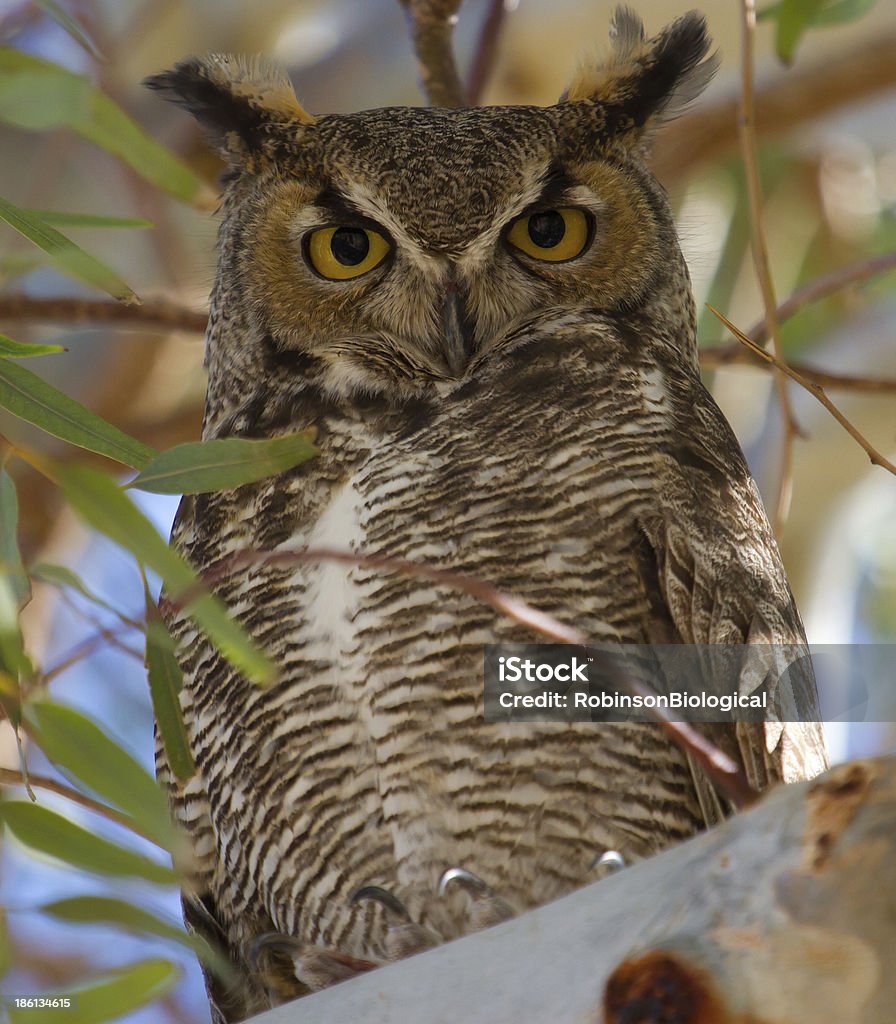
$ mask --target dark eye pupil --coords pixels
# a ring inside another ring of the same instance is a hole
[[[541,248],[554,248],[564,237],[566,230],[565,222],[561,214],[555,210],[551,210],[532,215],[529,219],[528,226],[529,237],[533,243]]]
[[[368,254],[370,246],[366,232],[359,228],[338,228],[332,236],[330,246],[333,257],[341,264],[345,266],[356,266],[364,261]]]

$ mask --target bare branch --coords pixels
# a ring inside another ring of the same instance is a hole
[[[764,138],[774,134],[783,134],[833,111],[892,89],[896,83],[896,32],[880,35],[840,56],[834,52],[812,67],[788,71],[786,75],[778,75],[755,93],[757,126]],[[730,98],[703,107],[667,126],[657,139],[652,164],[657,175],[666,184],[688,177],[698,167],[722,157],[737,145],[737,98]]]
[[[81,806],[106,818],[157,845],[156,840],[140,828],[137,823],[125,815],[51,778],[28,773],[27,782],[30,786],[60,795]],[[0,785],[26,785],[25,776],[20,772],[0,767]]]
[[[508,0],[491,0],[474,53],[466,90],[469,104],[474,106],[480,102],[485,87],[492,74],[498,51],[498,45],[508,9]]]
[[[412,40],[417,59],[421,82],[430,106],[456,108],[465,106],[464,91],[457,69],[452,46],[453,27],[461,0],[398,0],[408,13]]]
[[[875,449],[861,433],[840,411],[829,399],[821,386],[806,379],[791,367],[770,353],[766,352],[763,348],[744,334],[721,313],[709,306],[710,310],[732,333],[742,343],[755,355],[773,366],[792,379],[815,397],[837,420],[857,442],[869,456],[870,461],[896,475],[896,466]]]
[[[219,560],[202,573],[202,582],[173,597],[163,598],[159,605],[171,610],[183,608],[236,569],[252,566],[287,568],[324,561],[363,566],[423,579],[464,592],[515,622],[555,642],[588,647],[591,641],[584,633],[481,579],[399,558],[368,555],[333,549],[317,548],[297,551],[270,552],[248,549],[241,549]],[[664,708],[650,706],[649,711],[671,739],[698,762],[718,789],[737,807],[746,807],[758,797],[738,765],[688,723],[674,721]],[[650,696],[649,690],[640,682],[621,672],[615,664],[602,661],[602,665],[620,688],[641,696]]]
[[[100,299],[64,298],[38,298],[22,295],[2,295],[0,299],[0,320],[25,320],[74,324],[93,323],[109,323],[146,329],[177,330],[204,333],[208,315],[203,311],[195,311],[163,299],[149,300],[138,306]]]
[[[824,387],[840,390],[872,394],[888,394],[896,392],[896,379],[857,376],[826,371],[800,363],[791,363],[791,368],[806,380]],[[744,365],[767,370],[773,369],[768,361],[758,357],[749,349],[744,348],[740,341],[729,345],[724,345],[700,350],[700,364],[702,369],[710,369],[734,365]]]
[[[774,287],[770,272],[767,240],[765,232],[763,202],[756,152],[754,82],[754,49],[756,18],[755,0],[742,0],[741,102],[740,107],[739,130],[750,212],[753,261],[765,308],[766,319],[777,362],[783,361]],[[793,440],[802,433],[795,419],[784,374],[775,372],[775,384],[783,420],[783,430],[781,442],[781,461],[774,518],[775,532],[779,537],[788,516],[792,491],[792,472]]]
[[[776,310],[776,316],[779,323],[789,318],[806,306],[829,296],[851,285],[863,282],[873,277],[896,269],[896,252],[891,252],[853,263],[816,278],[790,295]],[[749,337],[760,342],[766,340],[769,335],[768,319],[761,319],[747,332]]]

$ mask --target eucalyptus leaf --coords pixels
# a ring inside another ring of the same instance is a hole
[[[26,368],[0,358],[0,407],[65,441],[138,469],[147,464],[156,454],[153,449],[130,437],[48,383]]]
[[[98,60],[104,59],[97,46],[80,23],[64,8],[54,0],[35,0],[36,4],[50,17],[58,24],[93,57]]]
[[[151,461],[128,486],[146,491],[167,494],[191,494],[235,488],[285,471],[314,456],[318,451],[311,442],[313,434],[310,430],[291,435],[267,440],[250,440],[239,438],[215,439],[203,442],[184,443],[162,452]]]
[[[172,870],[141,855],[95,835],[42,805],[23,801],[8,801],[0,804],[0,821],[4,822],[19,841],[28,847],[78,868],[98,874],[120,877],[138,877],[154,883],[173,884],[177,878]]]
[[[0,357],[23,358],[58,353],[66,351],[64,347],[56,345],[36,344],[25,344],[17,342],[0,333]]]
[[[81,248],[34,213],[16,206],[5,199],[0,198],[0,218],[50,256],[53,261],[71,275],[108,293],[117,299],[129,302],[138,301],[136,295],[117,273]]]
[[[144,219],[114,216],[34,209],[28,209],[26,212],[40,218],[44,223],[53,225],[75,227],[98,228],[126,228],[145,229],[153,227],[153,222]]]
[[[77,574],[67,567],[49,563],[39,563],[30,567],[30,575],[32,580],[60,588],[68,588],[74,590],[92,603],[119,616],[120,610],[102,598],[89,588]]]
[[[126,813],[160,846],[171,851],[173,833],[165,797],[154,778],[126,751],[111,739],[92,721],[73,708],[52,702],[34,702],[26,706],[25,714],[44,754],[52,761],[109,803]]]
[[[31,677],[34,673],[33,666],[25,651],[24,640],[19,621],[19,607],[11,579],[5,575],[0,575],[0,670],[9,678],[11,693],[8,695],[18,699],[18,680]]]
[[[15,484],[4,468],[0,473],[0,668],[8,681],[6,696],[18,703],[18,679],[30,677],[33,673],[33,667],[25,651],[24,639],[19,620],[20,609],[29,601],[31,595],[30,582],[21,559],[18,543],[18,502]]]
[[[65,126],[123,160],[148,182],[187,202],[196,201],[207,192],[206,187],[180,159],[148,136],[107,96],[93,86],[89,80],[55,64],[12,48],[2,48],[0,52],[0,120],[36,132]]]
[[[256,647],[239,624],[229,616],[223,604],[202,588],[193,570],[163,539],[149,520],[136,507],[110,477],[89,467],[56,466],[49,472],[62,488],[75,511],[92,526],[127,550],[161,577],[172,600],[177,601],[189,591],[183,610],[209,638],[227,659],[254,681],[267,684],[274,676],[274,666]]]
[[[156,723],[163,742],[169,766],[176,777],[182,781],[189,779],[195,772],[195,766],[190,749],[179,698],[183,683],[183,675],[174,653],[173,642],[155,604],[147,593],[146,663],[151,697]]]
[[[16,607],[21,608],[30,599],[31,593],[30,581],[21,558],[18,542],[18,502],[16,486],[8,472],[3,468],[0,472],[0,571],[9,581]]]
[[[43,906],[42,911],[57,920],[69,923],[98,923],[118,926],[131,932],[156,936],[174,941],[194,952],[221,977],[226,978],[232,974],[226,959],[214,950],[201,937],[188,934],[181,924],[165,920],[145,909],[124,901],[104,896],[78,896],[54,902]]]
[[[178,966],[165,960],[153,959],[138,962],[113,972],[90,984],[76,989],[69,988],[57,994],[71,998],[72,1005],[64,1009],[43,1008],[9,1009],[10,1024],[99,1024],[119,1018],[161,998],[171,990],[180,976]]]

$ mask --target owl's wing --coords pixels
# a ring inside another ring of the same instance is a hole
[[[664,607],[654,610],[658,628],[672,625],[679,641],[690,644],[763,644],[765,656],[778,655],[793,666],[781,681],[783,705],[792,711],[792,721],[706,725],[700,730],[742,765],[754,788],[812,777],[828,767],[814,676],[806,647],[805,634],[760,497],[730,427],[708,392],[696,381],[680,413],[681,429],[670,432],[670,439],[660,458],[659,484],[654,512],[639,523],[655,558],[656,579]],[[754,682],[740,678],[741,689],[753,690]]]

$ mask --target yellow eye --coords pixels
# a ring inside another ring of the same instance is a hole
[[[528,256],[544,261],[557,262],[570,260],[580,255],[585,248],[589,239],[589,222],[585,212],[575,208],[561,208],[543,211],[521,217],[513,223],[507,236],[509,242]]]
[[[333,280],[347,280],[361,276],[376,267],[389,254],[390,246],[384,237],[372,230],[354,226],[321,228],[312,232],[308,240],[308,257],[313,268],[323,277]]]

